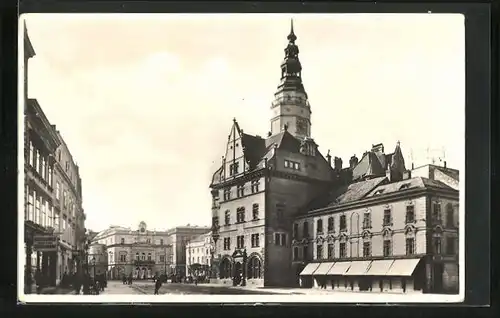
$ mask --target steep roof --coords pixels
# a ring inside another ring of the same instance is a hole
[[[442,182],[422,177],[416,177],[392,183],[382,184],[373,189],[366,197],[371,197],[393,193],[409,189],[422,188],[434,188],[447,189],[454,190]]]
[[[334,206],[343,204],[354,201],[359,200],[363,198],[372,190],[379,185],[387,181],[387,177],[379,177],[363,181],[349,184],[349,185],[340,186],[336,186],[332,188],[326,193],[313,200],[307,207],[307,210],[310,211],[322,208]]]

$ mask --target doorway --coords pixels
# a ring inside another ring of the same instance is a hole
[[[433,266],[433,292],[438,293],[444,292],[443,291],[443,282],[444,264],[442,263],[434,263]]]
[[[242,278],[242,266],[241,262],[236,262],[235,265],[234,275],[233,278],[234,284],[235,286],[240,285]]]

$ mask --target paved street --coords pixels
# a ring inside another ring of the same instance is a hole
[[[166,283],[162,285],[159,293],[162,294],[280,294],[276,292],[268,291],[259,289],[237,288],[230,287],[205,284],[193,285],[195,284],[170,283]],[[154,282],[133,282],[132,288],[141,292],[145,294],[154,294]],[[108,284],[109,287],[109,281]]]
[[[129,285],[125,285],[120,281],[108,281],[107,286],[104,292],[101,292],[101,295],[120,295],[127,294],[143,294],[141,291],[136,288],[133,288]]]

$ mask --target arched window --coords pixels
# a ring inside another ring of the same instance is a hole
[[[225,225],[229,225],[230,223],[230,210],[226,210],[225,213]]]
[[[317,233],[319,234],[323,233],[323,223],[322,219],[318,219],[317,222]]]
[[[309,236],[309,226],[307,221],[303,223],[303,236],[304,238],[308,238]]]
[[[454,227],[454,211],[453,207],[451,203],[448,203],[446,207],[446,219],[447,227],[450,228]]]
[[[136,258],[135,256],[136,260],[140,260],[139,253],[136,253]]]
[[[249,260],[247,264],[247,275],[248,279],[252,279],[261,278],[262,271],[261,270],[261,263],[260,259],[256,256],[252,256]]]
[[[152,256],[151,253],[148,253],[148,261],[151,261],[152,260]]]
[[[162,239],[160,239],[160,245],[163,245],[164,244],[164,240]]]
[[[334,219],[333,217],[329,217],[328,220],[328,232],[333,232],[334,230]]]
[[[229,259],[228,258],[224,258],[220,265],[220,277],[221,279],[225,278],[229,278],[231,277],[232,265]]]
[[[386,229],[386,230],[383,231],[383,256],[386,257],[392,256],[392,232]]]
[[[406,242],[406,255],[411,255],[415,254],[415,235],[414,231],[412,227],[408,227],[406,231],[405,230]]]
[[[141,258],[143,260],[147,259],[146,258],[146,254],[144,253],[142,253]]]

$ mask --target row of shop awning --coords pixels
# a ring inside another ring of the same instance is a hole
[[[421,258],[412,258],[410,259],[382,260],[366,261],[329,262],[317,263],[309,263],[300,274],[300,276],[338,275],[345,276],[411,276]]]

